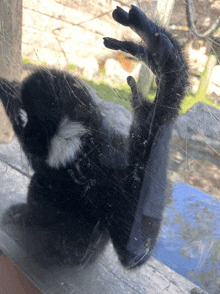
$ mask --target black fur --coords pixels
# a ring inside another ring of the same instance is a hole
[[[145,99],[137,88],[135,80],[130,76],[127,80],[132,92],[131,104],[133,109],[133,119],[128,137],[118,134],[111,125],[107,125],[103,113],[102,104],[96,99],[93,91],[79,79],[65,72],[52,69],[40,69],[26,79],[21,84],[14,82],[10,82],[0,79],[0,96],[18,138],[34,170],[34,174],[30,182],[27,200],[27,209],[25,213],[25,222],[35,224],[45,225],[59,219],[60,214],[69,212],[77,216],[83,215],[87,221],[93,225],[100,221],[109,231],[116,250],[123,265],[129,268],[139,265],[146,261],[149,257],[155,244],[160,225],[160,219],[149,217],[142,212],[136,213],[140,203],[140,195],[144,194],[144,184],[149,159],[155,144],[155,137],[166,129],[167,125],[172,123],[177,115],[188,84],[188,68],[181,49],[176,40],[162,28],[150,21],[142,11],[133,5],[128,13],[118,7],[113,13],[113,19],[123,25],[128,26],[140,36],[146,45],[142,46],[129,42],[124,42],[109,38],[104,38],[104,44],[108,49],[121,50],[131,54],[148,65],[157,77],[157,92],[153,104]],[[139,233],[133,230],[134,222],[138,227]],[[21,114],[21,110],[28,115],[26,119]],[[106,135],[111,129],[111,137]],[[110,149],[115,149],[113,153],[108,153]],[[75,126],[77,131],[70,132]],[[108,159],[106,154],[112,154]],[[119,164],[115,165],[117,159]],[[146,194],[144,198],[150,197]],[[128,244],[133,243],[129,248]]]

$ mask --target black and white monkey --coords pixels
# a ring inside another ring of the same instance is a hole
[[[136,44],[128,41],[120,41],[110,38],[104,38],[104,45],[108,48],[114,50],[121,50],[132,55],[149,66],[156,76],[157,92],[153,103],[144,98],[137,87],[134,78],[129,76],[127,81],[132,93],[131,103],[133,111],[133,117],[127,135],[123,135],[112,125],[101,100],[94,91],[82,81],[66,72],[53,69],[40,69],[25,79],[22,83],[16,82],[10,82],[4,79],[0,79],[0,97],[22,147],[34,171],[29,187],[25,215],[25,222],[45,225],[58,219],[60,213],[71,213],[75,215],[83,215],[88,222],[95,226],[100,221],[108,230],[120,260],[125,267],[130,268],[143,264],[149,257],[156,242],[161,222],[166,186],[167,153],[172,124],[177,115],[188,84],[188,67],[181,49],[176,40],[162,28],[154,23],[137,7],[132,6],[128,13],[119,7],[113,11],[113,19],[120,24],[129,27],[141,37],[143,45]]]

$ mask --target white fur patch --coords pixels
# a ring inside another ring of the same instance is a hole
[[[57,134],[52,138],[50,147],[48,157],[46,161],[49,166],[55,168],[64,167],[70,162],[74,159],[81,147],[81,136],[89,132],[81,123],[77,122],[70,121],[68,118],[64,118],[61,122],[59,126]]]
[[[26,111],[21,108],[19,112],[20,117],[22,122],[22,127],[24,128],[26,125],[28,121],[28,119]]]

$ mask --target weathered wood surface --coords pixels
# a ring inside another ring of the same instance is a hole
[[[21,70],[22,72],[21,61],[21,44],[22,22],[22,0],[2,0],[0,3],[0,17],[1,21],[0,38],[0,77],[2,77],[11,80],[20,80]],[[11,124],[6,114],[1,101],[0,102],[0,142],[10,142],[13,136],[14,132],[12,128]]]
[[[9,223],[3,223],[1,220],[0,230],[0,248],[14,263],[18,265],[37,286],[45,293],[89,293],[104,294],[116,293],[125,294],[134,293],[145,294],[170,293],[175,294],[184,293],[206,293],[204,292],[193,292],[192,289],[197,287],[191,282],[178,274],[152,257],[147,264],[138,269],[130,271],[124,269],[119,263],[111,242],[108,242],[100,254],[98,254],[89,262],[84,265],[76,266],[65,264],[57,264],[43,254],[41,243],[45,242],[44,235],[38,231],[23,231],[18,229],[15,224]],[[12,204],[25,201],[29,179],[30,171],[28,171],[25,159],[16,140],[13,140],[9,145],[0,145],[0,213],[1,219],[7,210]]]

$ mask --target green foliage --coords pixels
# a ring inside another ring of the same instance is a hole
[[[187,110],[194,106],[198,101],[193,93],[189,93],[184,99],[181,105],[181,107],[180,114],[184,114]]]
[[[118,103],[126,108],[131,111],[130,100],[130,89],[128,85],[111,86],[109,85],[105,82],[101,81],[96,82],[89,80],[91,81],[86,80],[86,83],[94,89],[103,100],[110,102]]]
[[[130,111],[131,111],[130,100],[131,91],[128,85],[112,86],[108,85],[106,82],[100,81],[102,82],[90,81],[86,80],[86,84],[87,82],[98,94],[105,101],[117,103],[122,105]],[[203,97],[199,97],[199,96],[189,92],[184,99],[181,105],[181,106],[180,114],[183,114],[192,107],[198,102],[202,102],[214,107],[220,110],[220,105],[214,105],[214,101],[208,98],[207,96]],[[153,88],[148,94],[148,100],[153,101],[155,97],[156,93],[155,89]]]
[[[105,75],[106,71],[106,69],[105,68],[101,68],[100,67],[99,72],[101,75]]]
[[[205,98],[209,83],[213,69],[217,62],[217,59],[215,55],[213,54],[209,56],[207,62],[205,66],[205,68],[201,76],[200,81],[199,87],[196,95],[197,97],[197,99],[205,99]]]
[[[220,32],[220,28],[219,26],[216,32],[217,33],[219,34]]]
[[[67,67],[68,70],[73,71],[77,68],[77,65],[73,64],[68,64]]]
[[[21,60],[22,64],[30,64],[31,62],[29,58],[24,57],[23,56]]]
[[[32,60],[26,57],[22,57],[21,61],[23,65],[24,64],[33,64],[40,67],[46,67],[47,65],[48,64],[44,61],[40,62],[36,62],[30,61]]]
[[[214,101],[207,97],[209,96],[205,95],[207,96],[201,95],[203,96],[196,95],[192,93],[188,93],[182,103],[181,107],[180,114],[183,114],[197,103],[200,102],[202,102],[206,104],[214,107],[220,110],[220,105],[214,105]]]

